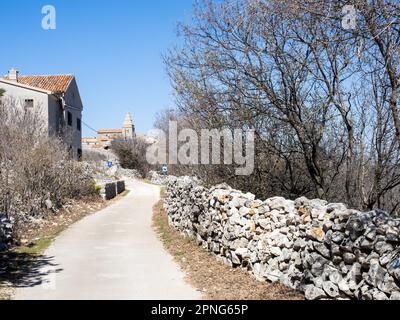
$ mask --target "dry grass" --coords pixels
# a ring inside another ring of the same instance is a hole
[[[64,230],[71,225],[86,216],[96,212],[105,207],[108,203],[99,198],[89,198],[87,199],[73,202],[62,209],[55,215],[50,215],[46,220],[42,220],[37,226],[30,226],[25,228],[21,228],[18,233],[20,241],[20,245],[14,249],[19,251],[28,250],[35,247],[35,244],[46,242],[47,239],[50,242]],[[44,246],[43,249],[33,253],[41,253],[48,246]]]
[[[168,219],[161,200],[154,208],[153,223],[167,251],[173,256],[187,276],[187,280],[195,287],[204,293],[205,299],[216,300],[299,300],[304,299],[302,295],[295,291],[287,288],[280,284],[274,284],[266,282],[261,282],[252,277],[247,271],[239,268],[233,269],[221,263],[211,254],[199,246],[193,241],[188,238],[183,236],[168,225]]]

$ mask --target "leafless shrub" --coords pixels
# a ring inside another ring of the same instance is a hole
[[[105,161],[107,160],[107,156],[103,153],[95,150],[90,150],[84,149],[83,152],[82,159],[83,161],[92,162],[96,162]]]
[[[146,151],[149,145],[144,139],[140,138],[136,138],[135,140],[125,141],[121,140],[121,141],[116,140],[111,143],[111,148],[118,158],[121,166],[125,169],[134,169],[138,171],[143,177],[146,177],[148,172],[155,169],[149,164],[146,159]]]
[[[190,24],[180,26],[179,30],[185,45],[172,50],[166,55],[165,60],[175,90],[178,109],[176,113],[181,123],[192,128],[251,128],[256,130],[256,167],[252,177],[234,177],[229,167],[214,166],[180,167],[174,169],[188,172],[195,170],[204,179],[227,181],[236,187],[251,191],[262,197],[281,195],[289,198],[302,195],[336,201],[345,201],[351,206],[362,209],[381,208],[393,213],[399,212],[400,162],[399,115],[398,106],[399,102],[398,87],[400,76],[398,32],[399,5],[392,1],[328,1],[298,0],[292,1],[258,0],[219,1],[200,1],[195,6],[195,15]],[[358,10],[358,29],[348,30],[342,27],[342,7],[352,3]],[[365,45],[360,53],[358,46],[361,39]]]
[[[0,129],[0,211],[5,212],[7,216],[15,218],[16,224],[24,223],[33,217],[44,217],[53,211],[48,210],[58,208],[68,200],[94,194],[94,184],[90,175],[85,172],[84,166],[70,158],[69,152],[64,141],[57,137],[49,137],[40,110],[22,110],[15,101],[3,99],[0,104],[0,115],[2,122]]]

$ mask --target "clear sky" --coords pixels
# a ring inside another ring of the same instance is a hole
[[[192,0],[31,0],[1,0],[0,20],[2,49],[0,55],[0,74],[5,75],[10,67],[16,67],[22,75],[35,74],[53,74],[72,73],[76,75],[84,107],[84,121],[96,129],[121,127],[126,112],[131,112],[138,132],[145,133],[152,128],[155,112],[173,105],[172,91],[165,70],[161,56],[169,48],[177,43],[176,26],[178,21],[189,21],[192,9]],[[43,30],[41,24],[44,16],[41,12],[44,5],[52,5],[56,8],[57,18],[57,30]],[[84,136],[94,136],[94,132],[84,127]]]

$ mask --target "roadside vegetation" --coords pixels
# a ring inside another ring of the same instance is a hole
[[[278,195],[292,199],[302,196],[325,199],[331,202],[346,202],[349,206],[361,210],[382,209],[394,215],[400,214],[400,115],[399,111],[400,41],[397,23],[400,13],[397,1],[351,1],[356,16],[344,16],[342,1],[280,0],[197,1],[192,21],[180,25],[179,32],[183,45],[170,50],[165,56],[165,62],[175,90],[177,108],[160,113],[156,124],[159,129],[168,130],[168,120],[178,120],[179,128],[206,129],[255,129],[255,170],[251,176],[241,177],[235,175],[234,166],[225,165],[203,166],[170,166],[170,172],[176,175],[195,174],[208,184],[226,182],[235,188],[254,193],[259,199]]]
[[[63,205],[72,200],[79,200],[85,198],[98,197],[94,180],[83,164],[72,159],[64,137],[49,137],[43,122],[40,110],[25,110],[14,101],[1,101],[0,106],[0,117],[2,121],[0,128],[0,212],[5,215],[7,219],[13,223],[13,240],[18,241],[23,235],[24,230],[29,226],[33,225],[39,220],[45,220],[52,216],[57,215],[58,211]]]
[[[3,98],[0,101],[0,117],[1,121],[0,132],[0,299],[9,298],[14,287],[28,283],[36,266],[41,263],[46,263],[41,258],[44,251],[61,231],[84,216],[96,211],[104,205],[97,188],[91,172],[85,164],[74,160],[68,148],[68,132],[64,132],[62,123],[60,123],[60,136],[50,137],[44,124],[41,110],[24,109],[18,101]]]
[[[132,141],[112,141],[111,148],[118,158],[120,163],[121,167],[125,169],[132,169],[136,170],[140,173],[142,177],[147,177],[148,171],[154,170],[154,166],[150,165],[146,159],[146,150],[149,145],[144,139],[136,138]]]

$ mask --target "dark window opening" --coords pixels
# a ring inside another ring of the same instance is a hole
[[[32,99],[26,99],[25,102],[25,108],[28,109],[33,108],[34,106],[34,100]]]
[[[69,112],[67,114],[67,122],[69,126],[72,126],[72,114],[73,113]]]
[[[81,131],[81,119],[77,118],[77,130],[80,131]]]
[[[78,160],[80,160],[82,159],[82,149],[79,149],[77,150]]]

